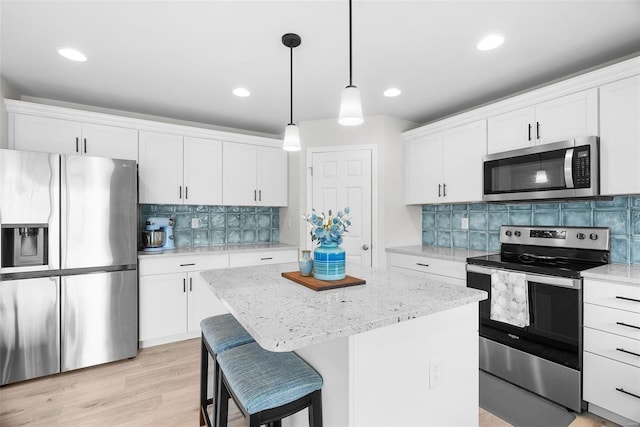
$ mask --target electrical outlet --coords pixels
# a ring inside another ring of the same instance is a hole
[[[191,223],[191,227],[192,229],[196,229],[200,227],[200,219],[198,218],[192,218]]]
[[[430,359],[429,364],[429,388],[431,389],[435,388],[439,386],[441,381],[441,359],[438,357]]]
[[[464,229],[469,229],[469,219],[465,217],[463,218],[461,218],[461,228]]]

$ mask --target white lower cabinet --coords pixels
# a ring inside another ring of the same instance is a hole
[[[466,286],[466,263],[455,261],[436,258],[409,255],[387,252],[387,269],[413,274],[416,274],[429,277],[437,281],[454,284],[462,286]]]
[[[139,339],[142,347],[166,343],[199,336],[200,332],[200,321],[207,317],[228,312],[225,306],[215,295],[207,283],[200,275],[200,271],[228,267],[228,254],[217,254],[215,255],[154,257],[147,259],[141,258],[139,262],[140,279],[139,284]]]
[[[640,286],[590,279],[584,279],[584,342],[583,365],[583,397],[590,405],[589,410],[606,418],[613,416],[623,417],[623,420],[613,419],[617,422],[626,422],[625,418],[640,423]],[[600,408],[606,412],[600,413]]]
[[[200,321],[205,318],[229,312],[199,273],[206,270],[294,262],[298,260],[298,249],[286,249],[282,250],[260,250],[213,254],[145,256],[139,256],[139,340],[142,348],[200,336]]]

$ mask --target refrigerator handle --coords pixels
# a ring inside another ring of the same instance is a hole
[[[192,292],[192,279],[190,276],[189,281],[189,285],[190,283],[189,289],[190,287],[189,291]]]
[[[83,139],[84,145],[84,152],[86,155],[87,151],[87,139],[85,138]]]
[[[183,278],[183,293],[186,293],[186,280],[187,279]]]
[[[76,146],[75,151],[78,152],[79,152],[79,139],[77,136],[75,139]]]

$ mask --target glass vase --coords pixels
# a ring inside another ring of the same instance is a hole
[[[299,269],[302,276],[310,276],[312,272],[314,262],[311,256],[311,250],[302,250],[299,260]]]
[[[345,260],[346,262],[345,251],[335,242],[324,242],[314,250],[314,266],[313,275],[315,279],[329,281],[345,279]]]

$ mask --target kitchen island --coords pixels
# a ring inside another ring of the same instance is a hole
[[[282,277],[280,273],[297,270],[297,264],[276,264],[265,266],[206,271],[201,274],[229,310],[251,334],[261,346],[270,351],[295,351],[323,376],[323,415],[325,426],[478,425],[478,302],[486,298],[487,293],[407,274],[353,265],[348,266],[346,274],[367,280],[365,285],[316,292]],[[284,420],[284,425],[307,425],[306,411]]]

